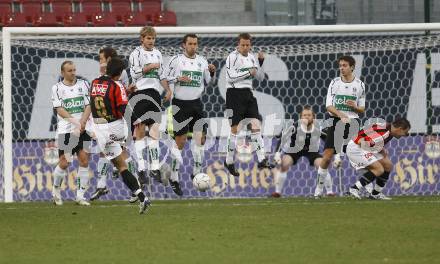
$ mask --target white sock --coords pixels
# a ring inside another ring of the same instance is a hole
[[[281,194],[283,186],[287,176],[287,172],[285,172],[277,171],[275,179],[275,189],[276,193],[277,193]]]
[[[235,161],[233,161],[234,153],[236,146],[237,136],[234,134],[230,133],[228,139],[227,149],[226,158],[226,162],[227,164],[231,164]]]
[[[136,140],[134,144],[135,145],[136,155],[138,166],[138,171],[142,171],[145,170],[146,166],[145,165],[145,161],[143,155],[143,151],[145,148],[145,143],[144,138],[140,140]]]
[[[179,175],[180,163],[177,158],[172,155],[171,166],[171,171],[170,180],[175,181],[179,181]],[[180,154],[180,151],[179,152]]]
[[[59,167],[59,165],[57,165],[54,170],[53,173],[54,179],[54,183],[53,185],[57,188],[61,187],[61,185],[65,176],[67,175],[67,170],[64,170]]]
[[[84,199],[84,195],[87,189],[88,185],[89,174],[88,167],[80,167],[78,168],[77,183],[77,199]]]
[[[382,187],[377,184],[375,184],[374,189],[376,191],[380,193],[381,193],[384,187]]]
[[[333,193],[332,187],[333,185],[332,177],[331,177],[330,173],[327,173],[327,174],[324,181],[324,186],[326,190],[327,193]]]
[[[265,157],[264,142],[262,137],[261,132],[256,132],[251,134],[251,140],[253,148],[256,152],[258,160],[258,162],[264,161]]]
[[[150,160],[150,170],[158,170],[160,169],[159,158],[159,141],[155,139],[149,139],[147,143],[148,147],[148,151]]]
[[[193,141],[191,147],[191,152],[192,150],[194,164],[193,165],[193,175],[195,175],[201,172],[203,160],[204,158],[204,145],[199,145]]]
[[[328,173],[328,169],[324,169],[320,167],[318,169],[318,178],[317,187],[322,188],[323,188],[325,181],[326,178]]]
[[[106,186],[106,182],[108,173],[109,165],[110,167],[110,162],[107,158],[103,157],[100,157],[98,161],[97,168],[98,175],[97,188],[105,188]]]

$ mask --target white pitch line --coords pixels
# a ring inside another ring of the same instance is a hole
[[[440,204],[440,200],[432,200],[418,201],[414,200],[404,201],[382,201],[364,200],[356,201],[358,200],[350,201],[313,201],[315,200],[307,201],[290,201],[286,201],[266,202],[256,202],[242,203],[238,202],[228,203],[192,203],[194,202],[188,203],[155,203],[153,202],[152,207],[171,207],[169,206],[178,207],[184,206],[187,207],[211,207],[220,206],[224,207],[243,206],[292,206],[305,205],[309,206],[320,205],[338,205],[353,204],[354,201],[358,205],[368,205],[380,203],[383,204]],[[63,206],[57,206],[48,204],[47,206],[36,206],[14,207],[6,207],[2,208],[0,205],[0,210],[21,210],[48,209],[63,208]],[[85,207],[79,206],[69,207],[69,209],[82,208],[99,208],[132,207],[137,207],[137,204],[116,204],[106,205],[104,204],[94,205],[93,204],[89,207]]]

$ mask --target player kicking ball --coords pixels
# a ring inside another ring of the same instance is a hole
[[[107,159],[111,160],[118,170],[125,184],[138,198],[140,202],[139,207],[139,213],[142,214],[146,212],[151,204],[150,200],[144,194],[141,189],[138,181],[128,168],[127,161],[129,157],[128,153],[123,148],[127,135],[127,125],[123,117],[128,101],[125,89],[122,84],[118,81],[124,68],[124,62],[115,56],[107,65],[106,74],[92,81],[90,95],[92,118],[93,116],[94,129],[98,145]]]
[[[361,199],[360,192],[367,185],[375,180],[376,184],[368,198],[380,200],[391,200],[391,198],[384,195],[382,191],[389,178],[393,165],[384,147],[392,138],[399,138],[407,135],[411,127],[409,121],[404,118],[400,118],[389,124],[374,124],[370,127],[362,129],[355,138],[348,143],[346,152],[352,166],[357,170],[366,169],[366,171],[354,185],[349,188],[349,194],[356,199]]]
[[[277,198],[281,197],[282,189],[287,176],[287,172],[291,166],[296,164],[301,157],[306,157],[311,165],[318,169],[322,157],[319,151],[320,137],[325,140],[326,136],[325,132],[320,130],[317,124],[315,124],[315,114],[310,106],[304,106],[303,110],[301,111],[299,124],[293,124],[283,131],[281,139],[278,144],[277,151],[274,159],[276,164],[280,165],[280,168],[275,171],[275,191],[272,195],[272,197]],[[332,178],[328,172],[323,183],[328,196],[334,196],[332,189]],[[314,195],[315,198],[320,198],[322,195],[322,191],[317,185]]]

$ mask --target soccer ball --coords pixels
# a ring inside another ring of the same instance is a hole
[[[210,189],[210,178],[207,174],[203,173],[196,174],[193,180],[193,184],[196,189],[203,192],[209,189]]]

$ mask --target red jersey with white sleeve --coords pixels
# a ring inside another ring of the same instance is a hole
[[[370,147],[374,147],[375,146],[379,144],[377,143],[383,142],[383,146],[389,142],[392,138],[390,131],[391,129],[391,124],[383,123],[381,124],[375,124],[370,127],[360,130],[355,138],[353,139],[354,143],[358,144],[358,145],[362,143],[362,141],[368,143]]]

